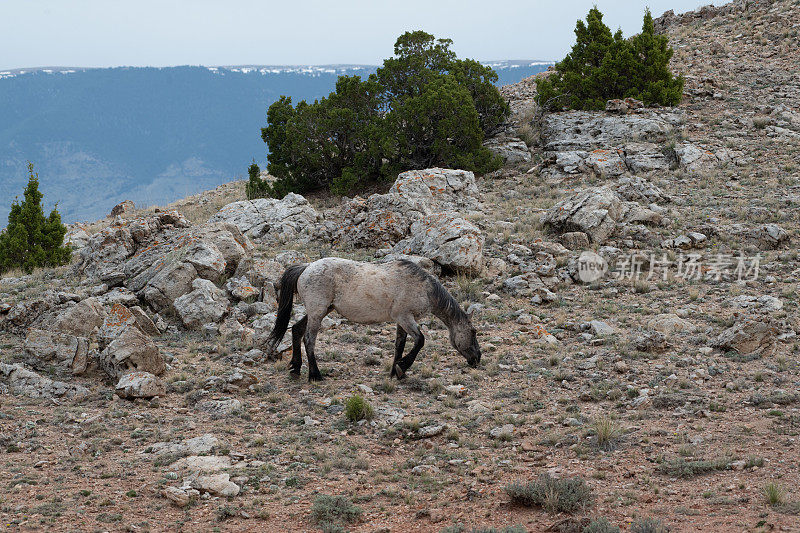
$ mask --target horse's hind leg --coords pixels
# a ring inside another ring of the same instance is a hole
[[[308,316],[304,316],[303,318],[292,326],[292,358],[289,365],[290,373],[294,375],[299,375],[301,370],[302,363],[301,342],[305,333],[308,320]]]
[[[309,382],[314,381],[321,381],[323,378],[317,364],[315,353],[315,344],[317,335],[320,328],[322,319],[334,308],[330,307],[322,313],[313,315],[309,313],[306,317],[307,321],[305,331],[303,338],[305,346],[309,369]]]
[[[396,376],[396,372],[395,367],[402,358],[406,342],[407,337],[408,335],[404,329],[398,324],[397,327],[397,334],[395,344],[395,353],[391,372],[390,377]]]
[[[424,345],[424,336],[421,332],[416,322],[413,317],[405,317],[397,322],[411,337],[414,343],[413,347],[407,355],[403,357],[393,365],[393,371],[398,379],[403,379],[407,370],[411,367],[414,362],[417,355]]]

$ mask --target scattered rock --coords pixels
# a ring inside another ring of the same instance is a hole
[[[240,487],[236,484],[230,481],[230,475],[226,473],[220,473],[218,474],[203,476],[199,476],[195,479],[191,481],[190,486],[195,489],[201,492],[206,492],[214,495],[226,497],[234,497],[238,495],[240,491]]]
[[[193,291],[178,298],[174,301],[174,307],[186,327],[192,329],[199,329],[203,324],[220,321],[227,311],[230,303],[227,298],[224,291],[207,280],[198,278],[193,281],[192,285]]]
[[[111,211],[109,216],[112,218],[131,212],[135,210],[135,205],[133,201],[129,200],[126,200],[113,207]]]
[[[445,427],[444,425],[428,425],[420,428],[417,432],[420,438],[429,438],[440,434],[444,431]]]
[[[496,438],[507,438],[511,437],[514,433],[515,427],[511,424],[505,424],[505,425],[497,427],[492,428],[489,433],[491,437]]]
[[[250,238],[260,242],[308,242],[314,235],[316,223],[320,220],[320,216],[303,196],[294,193],[290,193],[281,199],[265,198],[235,202],[227,205],[209,219],[209,223],[225,222],[233,225]]]
[[[127,373],[121,377],[115,388],[115,392],[119,397],[127,399],[146,398],[148,399],[156,396],[163,397],[166,393],[166,384],[158,377],[148,372],[138,371]]]
[[[215,417],[223,417],[228,416],[241,409],[242,405],[240,401],[236,399],[226,399],[224,400],[209,400],[201,401],[197,406],[197,410],[208,413]]]
[[[532,158],[530,150],[526,144],[521,139],[515,138],[507,138],[497,137],[485,141],[484,144],[493,154],[501,156],[506,164],[513,164],[525,162],[530,162]]]
[[[89,346],[87,339],[68,334],[31,328],[28,332],[25,342],[25,351],[31,358],[32,365],[36,368],[40,368],[50,364],[54,364],[75,374],[82,374],[87,370]]]
[[[648,322],[648,327],[651,329],[668,336],[677,332],[692,333],[695,329],[694,325],[690,322],[677,316],[676,314],[668,313],[666,314],[661,314],[656,316]]]
[[[783,307],[783,302],[778,298],[768,295],[757,296],[741,295],[731,299],[731,304],[736,307],[751,309],[760,311],[771,312],[780,311]]]
[[[733,350],[742,355],[753,355],[768,356],[774,354],[776,347],[777,328],[765,322],[753,320],[747,320],[731,327],[722,332],[712,344],[715,347],[724,350]]]
[[[14,393],[33,398],[66,398],[80,400],[89,396],[89,390],[80,385],[67,383],[59,381],[55,381],[29,370],[18,364],[8,364],[0,362],[0,380]]]

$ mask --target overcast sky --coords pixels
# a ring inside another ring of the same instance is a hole
[[[407,30],[422,29],[439,37],[452,38],[457,55],[482,60],[507,59],[561,60],[573,42],[573,26],[596,2],[612,31],[621,26],[626,36],[638,31],[645,6],[649,5],[655,17],[669,8],[681,13],[711,2],[707,0],[594,1],[568,0],[456,0],[319,0],[313,1],[219,0],[0,0],[0,69],[43,66],[82,66],[87,67],[192,65],[377,63],[391,55],[396,36]]]

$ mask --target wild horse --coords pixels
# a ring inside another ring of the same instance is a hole
[[[292,374],[299,375],[302,364],[301,339],[305,346],[309,369],[309,382],[323,379],[316,362],[314,350],[317,335],[324,317],[333,310],[355,323],[370,324],[393,321],[397,323],[394,360],[390,375],[402,379],[424,345],[424,339],[417,320],[431,312],[448,327],[451,344],[473,367],[480,362],[481,354],[475,331],[469,316],[438,280],[413,262],[402,260],[381,264],[364,263],[338,258],[324,258],[309,264],[291,265],[281,276],[278,299],[278,314],[275,325],[267,341],[267,355],[273,355],[289,326],[295,291],[305,306],[306,315],[292,326],[292,357],[289,367]],[[406,340],[409,334],[414,344],[408,354],[403,356]]]

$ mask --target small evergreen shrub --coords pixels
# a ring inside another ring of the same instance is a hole
[[[248,200],[270,197],[271,195],[271,189],[269,183],[260,177],[261,170],[257,163],[253,162],[248,169],[249,180],[245,187],[246,191],[246,196]]]
[[[32,163],[28,163],[29,180],[24,192],[24,199],[20,204],[16,199],[11,207],[6,228],[0,235],[0,274],[15,268],[20,268],[29,274],[37,267],[52,267],[67,264],[71,258],[71,249],[63,244],[66,228],[61,222],[61,218],[56,206],[46,218],[41,203],[43,196],[39,189],[38,175],[34,172]]]
[[[658,105],[673,106],[681,102],[684,80],[682,76],[674,77],[669,68],[669,63],[674,51],[668,46],[668,37],[655,33],[652,16],[648,8],[645,12],[641,33],[625,40],[620,29],[614,35],[602,20],[603,14],[595,7],[589,11],[585,23],[580,19],[575,27],[576,41],[568,55],[555,65],[555,73],[545,78],[537,79],[537,102],[543,107],[550,110],[571,109],[594,110],[604,109],[607,101],[611,99],[631,97],[640,100],[646,105]]]
[[[374,414],[372,406],[360,395],[354,395],[347,399],[345,406],[345,414],[348,420],[355,422],[363,419],[368,420],[372,419]]]

